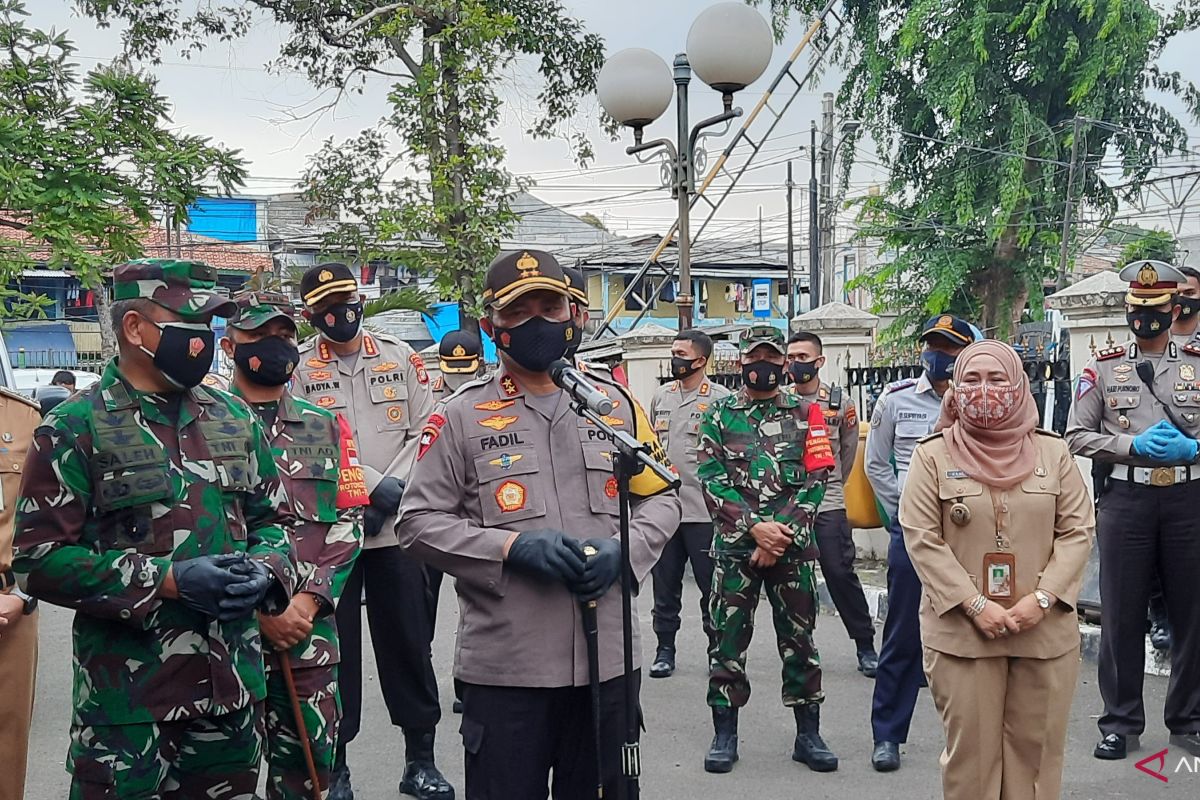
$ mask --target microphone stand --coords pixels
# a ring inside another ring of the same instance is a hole
[[[621,566],[623,669],[625,741],[622,747],[623,800],[637,800],[640,796],[640,760],[638,696],[633,679],[633,623],[632,604],[634,579],[630,557],[630,524],[631,502],[630,479],[647,467],[671,487],[678,488],[681,482],[673,472],[650,455],[648,445],[639,441],[627,432],[616,430],[583,403],[572,398],[571,409],[588,420],[609,437],[615,446],[612,459],[613,473],[618,483]]]

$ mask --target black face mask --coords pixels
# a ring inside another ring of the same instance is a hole
[[[172,383],[182,389],[189,389],[198,385],[211,368],[215,351],[215,336],[210,326],[204,323],[160,323],[148,320],[161,330],[161,337],[156,351],[152,352],[142,345],[140,349],[152,358],[154,366]]]
[[[1128,311],[1126,316],[1128,325],[1135,337],[1145,339],[1154,338],[1169,330],[1173,322],[1173,314],[1169,311],[1161,311],[1150,309],[1140,309],[1133,311]]]
[[[819,369],[815,361],[807,362],[794,361],[789,364],[788,369],[789,374],[792,380],[796,384],[805,384],[815,379],[818,375]]]
[[[573,319],[569,324],[571,330],[567,347],[563,357],[573,361],[575,356],[582,342],[583,329]]]
[[[703,369],[703,366],[695,366],[694,363],[697,359],[673,356],[671,360],[671,374],[673,378],[684,379]]]
[[[578,338],[573,329],[571,321],[553,322],[540,316],[535,316],[517,326],[510,328],[495,327],[495,336],[497,347],[508,355],[522,367],[532,372],[546,372],[551,363],[565,355],[569,344]]]
[[[766,392],[777,388],[781,385],[784,370],[783,366],[764,361],[759,361],[742,365],[742,381],[749,389]]]
[[[342,303],[334,305],[319,314],[313,313],[311,320],[313,325],[320,330],[330,340],[336,342],[349,342],[357,336],[361,329],[363,303],[360,301],[352,303]]]
[[[956,356],[942,351],[930,350],[925,350],[921,353],[920,361],[930,381],[935,382],[952,380]]]
[[[253,383],[267,387],[281,386],[289,381],[298,363],[299,354],[297,346],[287,339],[279,336],[270,336],[260,340],[235,345],[233,360],[244,376]]]
[[[1180,320],[1184,320],[1189,319],[1195,315],[1200,309],[1200,298],[1191,298],[1182,296],[1178,296],[1176,302],[1180,305],[1181,309]]]

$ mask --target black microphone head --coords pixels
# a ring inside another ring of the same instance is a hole
[[[1153,385],[1155,377],[1155,370],[1153,365],[1149,361],[1146,360],[1139,362],[1136,368],[1137,374],[1144,383]]]
[[[548,373],[552,380],[557,384],[565,370],[573,368],[573,365],[566,359],[561,358],[551,362],[548,368]]]

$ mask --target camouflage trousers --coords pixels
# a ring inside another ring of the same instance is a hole
[[[267,769],[266,797],[270,800],[309,800],[312,795],[310,778],[293,709],[282,672],[275,664],[268,662],[268,693],[266,705],[266,736],[264,744]],[[337,665],[294,668],[293,673],[302,716],[322,790],[328,787],[341,711],[337,688]]]
[[[263,705],[257,703],[237,711],[217,717],[203,717],[184,721],[72,726],[67,763],[73,777],[69,797],[73,800],[189,800],[204,798],[211,800],[254,800],[262,751]]]
[[[813,638],[817,602],[813,561],[780,560],[769,569],[750,566],[749,556],[717,553],[714,557],[714,571],[710,604],[711,619],[716,632],[709,651],[710,671],[707,701],[709,706],[738,708],[747,704],[751,691],[746,669],[747,652],[752,639],[755,612],[764,587],[770,605],[782,666],[782,702],[787,707],[822,701],[820,662]]]

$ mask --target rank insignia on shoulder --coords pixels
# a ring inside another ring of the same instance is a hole
[[[374,357],[380,353],[374,337],[369,334],[364,334],[363,339],[363,348],[366,355]]]
[[[426,386],[429,382],[428,375],[423,362],[418,354],[413,353],[408,359],[413,366],[419,383]]]
[[[1186,344],[1182,347],[1183,351],[1192,355],[1200,355],[1200,344],[1194,341]]]
[[[478,403],[473,406],[475,410],[496,412],[515,405],[515,401],[511,400],[500,400],[496,399]]]
[[[477,420],[477,424],[495,431],[501,431],[518,421],[519,417],[515,416],[507,416],[496,414],[483,419]]]
[[[708,396],[711,392],[711,385],[706,380],[701,386],[699,392],[699,396]]]
[[[1118,357],[1125,355],[1126,349],[1122,346],[1116,346],[1104,349],[1099,351],[1096,357],[1097,361],[1103,361]]]
[[[517,511],[523,509],[526,503],[526,489],[523,484],[513,480],[506,480],[498,487],[495,493],[495,497],[500,510],[505,513]]]
[[[386,361],[372,367],[371,371],[375,373],[382,373],[398,369],[399,365],[397,362]]]
[[[509,397],[512,397],[519,394],[519,389],[514,379],[508,375],[503,375],[500,381],[502,391]]]

